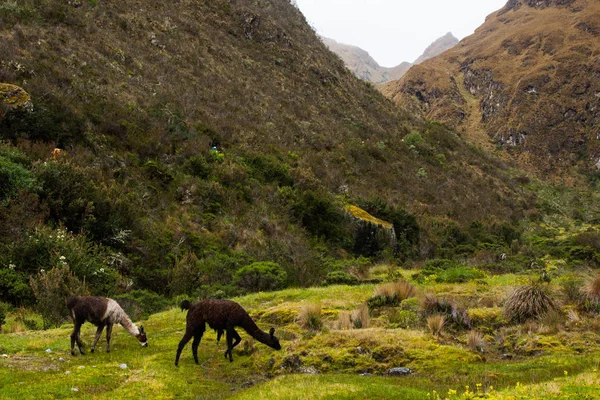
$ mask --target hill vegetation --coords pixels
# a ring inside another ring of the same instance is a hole
[[[504,8],[489,16],[486,21],[476,32],[449,51],[414,68],[399,81],[388,84],[382,91],[404,108],[430,119],[442,121],[457,128],[466,136],[492,150],[496,146],[514,157],[520,166],[548,178],[559,178],[568,184],[595,184],[599,150],[597,132],[600,125],[599,36],[600,7],[598,2],[573,0],[565,1],[516,1],[508,1]]]
[[[0,286],[4,301],[31,306],[37,298],[29,281],[56,267],[55,279],[68,279],[93,294],[116,295],[144,289],[167,297],[179,294],[231,295],[248,289],[233,284],[237,271],[254,263],[273,262],[285,271],[283,286],[320,284],[337,265],[360,265],[357,258],[404,260],[448,256],[465,243],[479,244],[467,237],[469,223],[499,246],[508,246],[519,228],[506,228],[518,219],[539,215],[535,191],[518,183],[528,179],[505,163],[464,141],[450,129],[434,122],[421,122],[400,111],[368,84],[358,81],[316,36],[297,9],[284,0],[180,2],[175,6],[159,2],[91,1],[63,3],[21,0],[0,5],[0,80],[26,93],[28,107],[11,107],[0,120],[0,174],[3,184],[0,212]],[[345,211],[350,204],[394,225],[396,241],[390,247],[373,240],[369,228],[360,230]]]

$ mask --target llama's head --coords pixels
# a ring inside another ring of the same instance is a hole
[[[136,335],[137,340],[141,343],[142,347],[147,347],[148,345],[148,343],[146,333],[143,326],[140,326],[139,333],[140,334]]]
[[[272,327],[269,332],[270,341],[269,346],[276,350],[280,350],[281,348],[281,346],[277,337],[274,336],[275,329]]]

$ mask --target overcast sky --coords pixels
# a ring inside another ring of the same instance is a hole
[[[508,0],[295,0],[298,7],[318,33],[342,43],[354,45],[366,50],[381,65],[387,67],[395,66],[404,61],[412,62],[421,55],[424,49],[435,40],[450,31],[459,39],[469,35],[484,22],[486,16],[504,6]]]

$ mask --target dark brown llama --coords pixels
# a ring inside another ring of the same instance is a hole
[[[241,338],[234,328],[241,327],[250,335],[260,342],[276,350],[280,350],[281,346],[278,339],[274,335],[274,328],[271,328],[269,333],[264,332],[257,326],[249,315],[238,303],[227,300],[220,300],[208,299],[192,304],[186,299],[181,304],[181,308],[188,310],[186,321],[186,331],[178,346],[175,363],[177,367],[182,350],[192,337],[194,338],[192,345],[192,354],[197,365],[198,363],[198,357],[197,350],[206,328],[207,323],[211,329],[217,330],[218,340],[225,330],[227,345],[227,349],[223,355],[232,362],[232,349],[240,343]]]
[[[80,331],[81,327],[87,320],[98,327],[96,333],[94,342],[91,348],[91,352],[93,353],[103,330],[106,326],[106,341],[107,339],[106,351],[110,353],[110,343],[112,328],[115,323],[121,324],[129,334],[137,338],[143,348],[148,346],[146,334],[142,326],[138,329],[128,316],[115,300],[109,298],[88,296],[82,297],[77,297],[71,296],[67,298],[66,303],[74,324],[74,329],[71,335],[71,354],[75,356],[74,345],[77,343],[80,353],[84,355],[83,346],[80,337]]]

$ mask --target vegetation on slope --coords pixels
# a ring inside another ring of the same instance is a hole
[[[510,167],[467,143],[443,125],[413,121],[371,87],[352,76],[311,30],[298,10],[286,1],[197,1],[172,5],[161,2],[70,2],[20,0],[0,5],[0,82],[18,85],[28,93],[33,107],[14,109],[0,119],[0,178],[3,182],[0,203],[0,288],[4,299],[14,304],[32,305],[36,300],[29,281],[56,267],[56,276],[73,276],[75,285],[93,294],[117,295],[144,288],[168,297],[180,294],[232,295],[249,289],[233,283],[236,272],[257,262],[273,262],[285,271],[283,286],[303,286],[320,283],[340,265],[360,265],[356,258],[399,260],[446,256],[467,241],[470,222],[506,246],[502,227],[524,217],[537,218],[534,192],[519,185],[524,178]],[[382,246],[357,233],[344,210],[349,204],[361,207],[375,217],[393,223],[397,239],[395,246]]]
[[[578,0],[534,2],[517,0],[508,2],[504,8],[489,16],[484,24],[474,34],[446,53],[411,69],[407,75],[383,89],[385,94],[403,107],[431,119],[443,121],[462,130],[468,137],[479,136],[479,142],[492,140],[500,148],[506,150],[516,158],[521,166],[547,177],[559,177],[569,184],[582,183],[588,178],[595,182],[599,148],[596,134],[600,123],[599,46],[600,7],[598,3]],[[472,107],[472,97],[476,102],[477,107]]]

